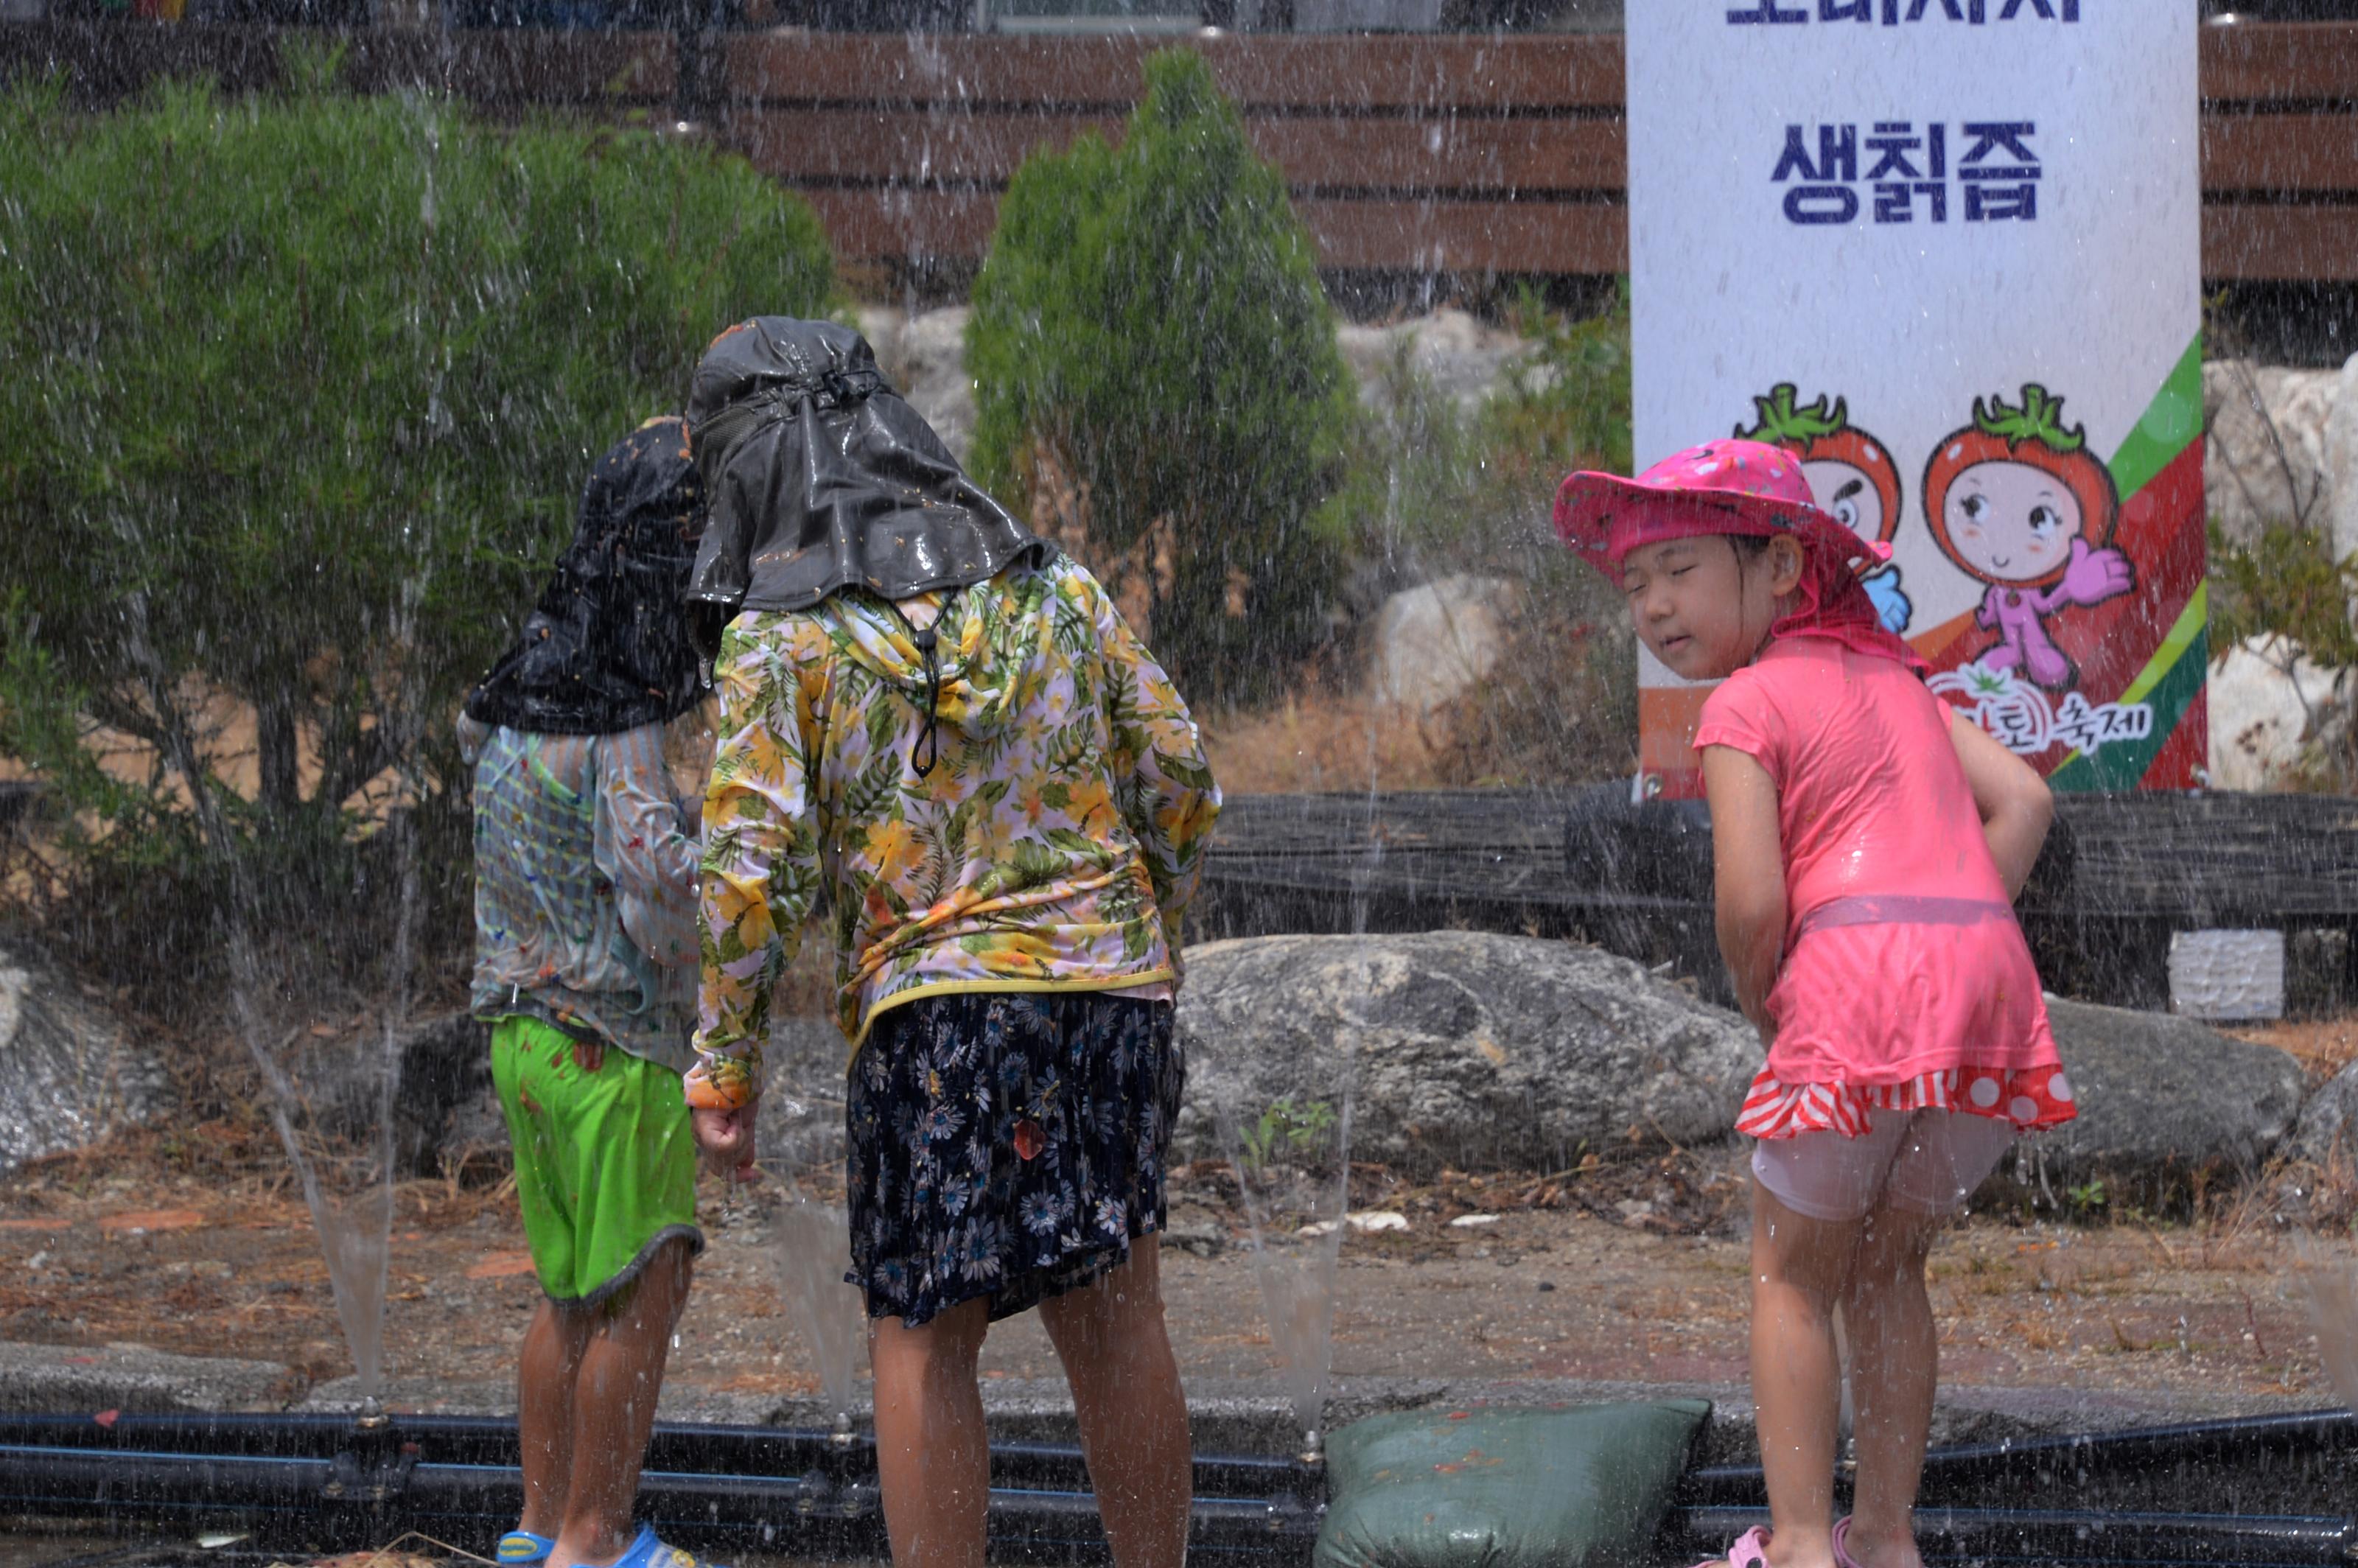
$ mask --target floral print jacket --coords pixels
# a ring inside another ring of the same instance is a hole
[[[1085,568],[1065,557],[925,600],[938,609],[936,684],[901,611],[864,593],[842,592],[805,611],[741,613],[726,631],[714,672],[720,702],[719,744],[708,797],[700,916],[702,970],[691,1102],[739,1106],[757,1095],[773,988],[786,967],[823,881],[830,893],[840,1025],[855,1054],[879,1011],[925,995],[978,991],[1126,989],[1175,978],[1179,925],[1220,804],[1194,719],[1170,681]]]

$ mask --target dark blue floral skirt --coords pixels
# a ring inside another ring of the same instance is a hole
[[[987,1296],[994,1322],[1096,1279],[1127,1260],[1132,1239],[1161,1229],[1167,1219],[1163,1167],[1185,1072],[1169,1004],[1083,991],[952,994],[918,1000],[886,1011],[876,1022],[851,1072],[847,1100],[851,1281],[864,1291],[871,1317],[899,1317],[913,1327],[965,1301]]]

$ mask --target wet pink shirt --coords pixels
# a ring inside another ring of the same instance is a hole
[[[1965,1066],[2017,1070],[2057,1064],[2039,982],[1950,736],[1951,709],[1903,665],[1819,637],[1777,639],[1755,664],[1731,676],[1704,703],[1696,746],[1725,745],[1756,758],[1776,784],[1789,912],[1784,959],[1766,1006],[1777,1027],[1766,1070],[1782,1084],[1888,1085]]]

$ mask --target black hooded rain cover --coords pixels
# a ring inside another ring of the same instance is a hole
[[[547,734],[606,734],[668,720],[696,704],[706,687],[708,666],[689,638],[683,595],[705,523],[701,481],[689,458],[686,427],[678,416],[649,419],[597,462],[583,491],[574,540],[562,555],[520,637],[469,697],[464,711],[482,723]]]
[[[738,611],[807,609],[846,586],[862,586],[888,600],[984,581],[1025,557],[1044,563],[1055,552],[970,481],[931,427],[880,375],[870,346],[857,332],[835,323],[762,316],[733,326],[714,341],[694,374],[687,414],[695,456],[712,514],[688,590],[704,639]]]

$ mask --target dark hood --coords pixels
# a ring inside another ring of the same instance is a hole
[[[710,502],[711,518],[687,590],[704,636],[739,611],[805,610],[847,586],[863,587],[887,600],[985,581],[1022,558],[1045,562],[1054,552],[969,480],[930,427],[879,374],[871,348],[857,332],[835,323],[760,316],[732,327],[716,339],[695,373],[687,412],[695,459]]]
[[[581,496],[577,529],[517,641],[471,695],[464,710],[480,722],[552,735],[615,733],[674,718],[696,703],[708,684],[708,662],[698,654],[689,635],[683,597],[705,522],[701,481],[689,458],[685,424],[676,416],[651,419],[607,452],[594,467]]]

